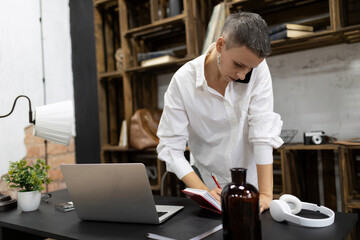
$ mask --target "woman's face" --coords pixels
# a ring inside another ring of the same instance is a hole
[[[220,56],[220,64],[218,65],[222,78],[227,82],[239,80],[244,80],[247,73],[253,68],[257,67],[265,58],[260,58],[246,47],[244,46],[237,47],[237,46],[231,48],[227,47],[225,39],[221,37],[218,40],[216,44],[217,51]]]

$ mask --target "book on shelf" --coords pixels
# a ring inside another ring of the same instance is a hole
[[[311,26],[313,26],[315,32],[316,31],[323,29],[326,29],[330,22],[330,15],[327,11],[327,13],[317,14],[318,15],[313,15],[299,19],[291,23],[297,24]]]
[[[186,55],[186,51],[187,47],[186,45],[182,45],[180,46],[174,47],[164,50],[155,51],[151,51],[143,53],[139,53],[137,54],[137,58],[139,62],[149,59],[155,58],[167,55],[173,56],[182,57]]]
[[[221,3],[217,4],[213,9],[207,28],[206,33],[203,44],[202,50],[202,54],[204,54],[209,46],[210,46],[212,42],[216,41],[217,39],[220,35],[225,21],[226,15],[225,1]]]
[[[166,55],[162,56],[146,60],[142,61],[141,62],[141,66],[144,67],[155,65],[171,62],[175,61],[178,58],[169,55]]]
[[[200,189],[187,188],[181,191],[183,192],[183,193],[194,201],[198,203],[200,206],[201,207],[215,212],[221,214],[221,205],[208,191]]]
[[[173,52],[169,50],[164,50],[162,51],[158,51],[143,53],[139,53],[137,54],[138,58],[138,61],[141,62],[145,60],[151,59],[167,55],[172,56],[173,56]]]
[[[289,38],[293,38],[308,35],[313,33],[311,32],[301,31],[293,30],[289,30],[287,29],[280,32],[270,35],[270,40],[273,41],[283,39]]]
[[[309,32],[313,32],[314,30],[313,26],[301,25],[299,24],[285,23],[283,24],[282,24],[274,26],[270,26],[269,29],[269,34],[271,35],[282,31],[286,29],[291,30],[295,30]]]

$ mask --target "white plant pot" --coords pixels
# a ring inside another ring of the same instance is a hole
[[[33,211],[38,209],[41,201],[41,192],[37,191],[30,191],[28,192],[18,192],[18,197],[17,202],[18,200],[18,205],[22,211],[26,212]]]

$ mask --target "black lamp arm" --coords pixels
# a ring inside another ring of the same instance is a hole
[[[8,116],[13,112],[17,101],[20,97],[24,97],[28,99],[29,105],[29,122],[35,124],[35,120],[33,120],[33,116],[31,106],[31,100],[25,95],[19,95],[14,101],[14,103],[11,110],[8,114],[1,116],[0,117],[0,118],[4,118]]]

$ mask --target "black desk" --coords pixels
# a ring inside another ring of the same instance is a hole
[[[161,197],[156,196],[155,201],[159,204],[165,204],[182,205],[186,207],[183,210],[161,225],[134,224],[118,223],[96,222],[80,221],[77,217],[75,211],[64,213],[54,210],[53,204],[70,201],[66,190],[54,192],[48,203],[41,202],[39,210],[32,212],[24,213],[17,209],[4,212],[0,212],[0,239],[43,239],[47,237],[58,239],[103,239],[146,239],[145,235],[149,232],[158,234],[169,237],[180,239],[188,239],[206,231],[215,226],[221,223],[221,216],[203,209],[200,209],[198,205],[189,199],[183,198]],[[283,223],[278,223],[272,220],[268,210],[267,212],[261,215],[263,240],[274,239],[278,240],[283,239],[289,240],[294,239],[329,240],[334,239],[345,239],[348,234],[357,221],[357,215],[349,213],[336,213],[336,220],[334,224],[328,227],[319,229],[305,228],[293,224]],[[222,239],[222,231],[220,231],[205,239]]]

